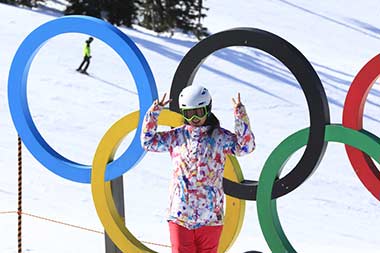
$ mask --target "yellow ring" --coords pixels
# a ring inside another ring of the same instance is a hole
[[[110,181],[105,182],[105,174],[106,166],[113,158],[117,149],[124,138],[137,127],[139,118],[139,111],[137,111],[125,116],[119,120],[105,133],[98,146],[93,160],[91,180],[91,186],[94,203],[97,213],[103,225],[105,230],[110,238],[122,252],[156,252],[147,247],[136,238],[132,234],[126,227],[123,219],[119,214],[115,205],[110,185]],[[242,200],[226,196],[226,211],[223,230],[219,246],[218,252],[225,252],[230,248],[237,237],[240,231],[243,222],[245,210],[245,200]],[[229,156],[226,162],[224,176],[229,179],[238,182],[243,181],[243,176],[240,167],[236,158]],[[181,115],[165,109],[161,113],[158,120],[158,124],[174,127],[179,126],[183,124],[183,119]]]

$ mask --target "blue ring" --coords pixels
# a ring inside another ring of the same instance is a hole
[[[50,39],[55,36],[66,33],[84,33],[97,38],[103,41],[115,50],[127,65],[135,81],[139,96],[140,112],[147,111],[154,100],[158,97],[157,90],[153,75],[149,66],[143,55],[131,39],[122,32],[113,26],[99,19],[85,16],[77,16],[73,15],[60,18],[47,22],[36,29],[27,36],[18,49],[14,57],[10,70],[8,82],[8,101],[13,122],[17,130],[25,145],[37,160],[52,172],[62,177],[76,182],[85,183],[90,183],[91,173],[91,166],[77,163],[67,159],[52,149],[39,133],[32,119],[29,109],[27,98],[27,83],[28,75],[31,63],[34,57],[42,46]],[[145,153],[141,146],[139,135],[144,115],[144,113],[141,113],[139,117],[139,124],[135,136],[127,150],[116,160],[110,163],[106,171],[105,177],[107,181],[118,177],[130,169],[142,158]]]

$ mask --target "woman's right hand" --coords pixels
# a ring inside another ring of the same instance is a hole
[[[239,108],[237,107],[243,106],[242,101],[241,103],[240,93],[239,91],[237,95],[237,99],[236,101],[233,97],[232,100],[234,108]]]
[[[164,94],[161,100],[157,99],[154,101],[154,105],[158,105],[163,107],[172,101],[172,99],[166,100],[165,102],[165,100],[167,93],[164,93]]]

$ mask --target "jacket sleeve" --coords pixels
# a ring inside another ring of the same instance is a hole
[[[255,143],[255,137],[252,131],[251,131],[249,119],[244,106],[242,105],[235,108],[234,112],[235,120],[235,134],[229,132],[225,134],[225,139],[223,148],[225,153],[240,156],[251,153],[255,148],[256,144]]]
[[[153,104],[147,112],[144,119],[142,127],[141,138],[141,143],[143,148],[147,151],[160,152],[164,152],[171,151],[176,138],[175,136],[178,129],[174,129],[167,131],[157,132],[157,123],[158,117],[163,108],[162,106]]]

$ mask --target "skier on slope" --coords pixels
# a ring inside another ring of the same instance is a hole
[[[200,86],[189,86],[182,90],[179,97],[179,106],[185,121],[184,125],[167,131],[157,132],[157,120],[161,110],[172,100],[165,100],[166,93],[160,101],[156,100],[146,114],[142,129],[141,140],[144,150],[158,152],[169,151],[173,164],[173,174],[170,189],[170,200],[168,214],[169,229],[172,248],[172,253],[217,253],[218,246],[223,226],[223,210],[224,194],[222,185],[225,159],[228,154],[241,156],[252,152],[255,148],[254,136],[251,131],[248,117],[245,108],[241,102],[239,92],[237,101],[233,98],[235,121],[235,134],[219,126],[219,121],[211,111],[212,101],[208,90]]]
[[[85,45],[83,51],[84,57],[82,62],[78,68],[76,69],[77,71],[82,73],[88,75],[87,69],[88,69],[90,63],[91,53],[90,44],[93,40],[93,37],[89,37],[89,38],[90,39],[86,40]],[[82,68],[84,64],[86,64],[83,69],[82,71]]]

